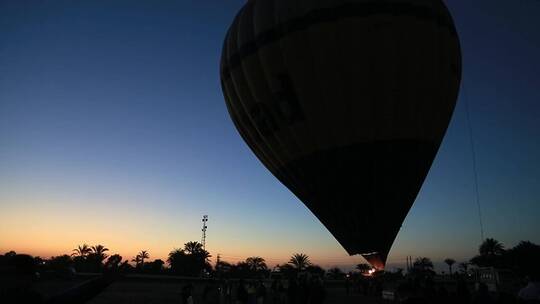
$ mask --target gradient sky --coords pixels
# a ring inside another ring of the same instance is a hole
[[[309,210],[263,167],[237,133],[227,113],[219,82],[219,60],[224,34],[243,0],[181,1],[0,1],[0,253],[11,250],[47,257],[70,252],[78,243],[102,244],[129,259],[140,250],[149,250],[151,258],[165,258],[170,250],[192,240],[201,240],[201,215],[209,214],[207,248],[215,257],[219,252],[224,260],[235,261],[253,255],[263,256],[271,266],[285,261],[293,252],[305,252],[319,265],[348,267],[364,259],[349,256]],[[389,258],[389,265],[404,265],[406,255],[431,257],[436,263],[449,256],[461,262],[473,256],[481,239],[475,201],[471,153],[464,100],[469,102],[476,151],[485,234],[513,247],[520,240],[540,241],[540,0],[504,0],[447,1],[461,37],[464,60],[463,88],[449,129],[430,173],[395,242]]]

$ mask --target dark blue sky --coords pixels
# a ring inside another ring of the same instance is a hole
[[[105,242],[108,247],[128,255],[145,248],[158,257],[186,241],[199,239],[200,215],[209,214],[209,250],[231,260],[253,255],[265,256],[271,264],[279,262],[293,252],[304,251],[323,265],[345,265],[362,259],[350,258],[314,216],[260,164],[238,135],[226,111],[219,82],[219,60],[225,31],[244,1],[1,1],[0,5],[0,250],[14,249],[32,251],[43,255],[56,254],[83,242]],[[426,182],[395,243],[389,263],[401,264],[407,255],[426,255],[438,261],[450,256],[462,261],[475,253],[480,239],[464,99],[468,99],[477,156],[480,195],[486,236],[497,238],[509,247],[524,239],[540,243],[540,42],[540,0],[454,1],[446,1],[455,19],[463,49],[463,87],[449,130]]]

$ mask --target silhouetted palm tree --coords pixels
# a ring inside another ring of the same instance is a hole
[[[105,252],[109,251],[109,249],[102,245],[91,246],[91,253],[101,262],[106,259],[108,255]]]
[[[209,263],[209,259],[211,256],[208,251],[204,250],[202,244],[198,242],[194,241],[192,241],[184,244],[184,248],[183,250],[185,254],[196,260],[200,260],[203,264],[208,263]]]
[[[423,271],[432,271],[434,267],[434,266],[432,262],[429,258],[425,257],[418,257],[413,264],[413,267]]]
[[[248,257],[245,262],[249,265],[249,268],[253,271],[257,272],[260,271],[264,271],[268,269],[268,268],[265,262],[264,258],[256,256],[252,257]]]
[[[504,246],[498,241],[492,238],[487,238],[481,245],[479,249],[479,252],[481,256],[493,256],[500,255],[505,252],[504,251]]]
[[[177,261],[177,260],[186,255],[183,249],[175,249],[171,251],[168,256],[167,263],[169,263],[170,266]]]
[[[187,274],[188,269],[189,259],[187,255],[183,249],[174,249],[174,250],[170,252],[168,256],[167,263],[169,264],[170,268],[173,273],[180,274],[184,275]]]
[[[184,244],[184,251],[189,254],[195,254],[199,253],[203,251],[203,247],[201,243],[195,241],[191,241]]]
[[[86,244],[82,244],[84,245],[79,245],[77,248],[73,249],[74,253],[73,251],[72,256],[78,256],[83,258],[87,256],[88,254],[92,252],[92,249]]]
[[[294,266],[298,271],[302,271],[307,267],[311,265],[309,258],[306,254],[300,253],[296,253],[290,258],[289,263],[290,264]]]
[[[449,272],[451,276],[452,274],[452,265],[455,264],[456,261],[454,259],[448,258],[443,261],[449,266]]]
[[[184,245],[184,249],[175,249],[169,253],[168,262],[173,272],[180,275],[195,276],[200,276],[203,270],[210,271],[212,267],[208,261],[210,254],[202,248],[202,244],[195,242],[189,242]]]
[[[87,255],[86,261],[87,261],[91,271],[99,271],[103,265],[103,262],[108,256],[105,252],[109,251],[109,249],[102,245],[91,246],[92,252]]]
[[[143,268],[144,266],[144,260],[149,258],[150,257],[147,251],[145,250],[141,250],[136,257],[136,259],[138,259],[140,263],[140,267]]]

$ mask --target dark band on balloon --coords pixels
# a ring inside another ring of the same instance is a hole
[[[252,41],[240,46],[237,51],[224,61],[228,63],[222,66],[222,77],[227,79],[230,78],[230,71],[240,65],[244,58],[257,52],[260,48],[277,41],[290,34],[299,31],[304,30],[314,25],[323,23],[336,21],[345,18],[363,18],[378,14],[389,14],[397,16],[413,16],[417,19],[435,21],[439,26],[448,28],[451,34],[457,36],[456,30],[450,17],[442,12],[436,12],[427,7],[414,5],[403,3],[387,3],[376,2],[372,3],[349,3],[339,6],[331,8],[323,8],[314,10],[301,17],[287,21],[261,33]],[[242,14],[244,10],[253,5],[253,2],[248,2],[240,12],[238,16]]]

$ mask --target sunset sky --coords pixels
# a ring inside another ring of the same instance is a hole
[[[71,252],[78,244],[101,244],[130,260],[139,250],[148,250],[151,258],[166,259],[167,253],[189,241],[201,239],[201,215],[209,214],[207,248],[214,257],[219,253],[224,261],[236,261],[254,255],[265,257],[270,266],[285,262],[292,253],[303,252],[320,265],[348,267],[364,260],[349,255],[301,202],[271,175],[247,147],[233,126],[224,103],[219,80],[219,60],[225,32],[244,0],[178,1],[8,1],[0,1],[0,254],[10,250],[47,257]],[[481,238],[474,189],[471,151],[466,120],[465,99],[469,102],[477,159],[480,195],[486,237],[494,237],[509,247],[524,239],[540,243],[540,38],[540,0],[497,0],[465,1],[446,1],[455,19],[463,49],[463,85],[458,104],[441,149],[415,203],[402,226],[389,257],[389,266],[405,265],[405,256],[428,256],[438,263],[448,256],[462,262],[475,255]]]

